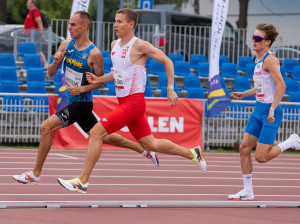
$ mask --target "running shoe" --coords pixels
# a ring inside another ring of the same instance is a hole
[[[157,155],[156,156],[155,152],[145,151],[141,154],[144,156],[149,159],[152,163],[154,163],[155,166],[159,166],[159,161]]]
[[[236,194],[232,195],[229,195],[228,198],[230,200],[254,200],[254,194],[247,191],[247,190],[244,189],[242,190]]]
[[[200,167],[201,170],[203,175],[206,174],[206,162],[202,153],[202,150],[200,146],[196,147],[192,149],[190,149],[190,150],[194,156],[194,160],[193,158],[192,160],[198,167]]]
[[[23,184],[32,183],[38,183],[40,181],[40,177],[36,177],[33,173],[32,171],[28,171],[30,172],[26,172],[20,175],[14,175],[13,178],[14,180],[18,181],[18,182]]]
[[[286,141],[291,143],[291,148],[296,150],[300,150],[300,137],[296,134],[292,134]]]
[[[60,178],[57,179],[57,180],[60,185],[71,191],[74,191],[85,194],[87,190],[88,183],[84,184],[79,180],[81,179],[76,178],[69,180],[64,180]]]

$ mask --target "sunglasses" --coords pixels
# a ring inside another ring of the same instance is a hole
[[[261,42],[262,40],[266,40],[266,38],[262,38],[262,37],[257,35],[253,35],[252,40],[256,42]]]

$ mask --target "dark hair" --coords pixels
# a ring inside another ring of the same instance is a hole
[[[88,24],[88,28],[90,27],[91,23],[91,17],[88,12],[82,11],[78,11],[73,14],[79,14],[80,16],[81,21],[82,19],[82,23],[86,23]]]
[[[270,40],[271,42],[269,46],[270,48],[271,46],[275,40],[279,33],[277,29],[274,25],[265,23],[261,23],[257,25],[256,29],[264,32],[265,33],[265,37],[263,37],[267,40]]]
[[[128,23],[129,22],[133,21],[134,23],[134,29],[137,23],[137,15],[135,11],[129,8],[122,8],[124,9],[120,9],[115,13],[118,14],[124,14],[126,15],[126,19]]]
[[[31,0],[31,3],[35,5],[36,7],[37,5],[37,1],[35,0]]]

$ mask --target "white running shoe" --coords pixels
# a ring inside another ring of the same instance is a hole
[[[38,183],[40,181],[40,177],[36,177],[33,173],[32,171],[28,171],[30,172],[26,172],[20,175],[14,175],[13,178],[14,180],[18,181],[18,182],[23,184],[32,183]]]
[[[254,200],[254,194],[247,191],[247,190],[244,189],[242,190],[236,194],[232,195],[229,195],[228,198],[230,200]]]
[[[300,138],[297,134],[293,134],[285,141],[289,141],[291,144],[291,148],[296,150],[300,150]]]
[[[141,154],[144,156],[154,163],[155,166],[159,166],[159,161],[157,155],[156,156],[155,152],[145,151]]]

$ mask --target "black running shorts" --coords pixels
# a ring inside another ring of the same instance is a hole
[[[92,112],[93,108],[93,103],[92,101],[90,102],[73,102],[69,104],[59,111],[55,113],[61,122],[62,126],[65,127],[69,126],[76,122],[79,124],[79,125],[86,133],[89,132],[98,121]]]

